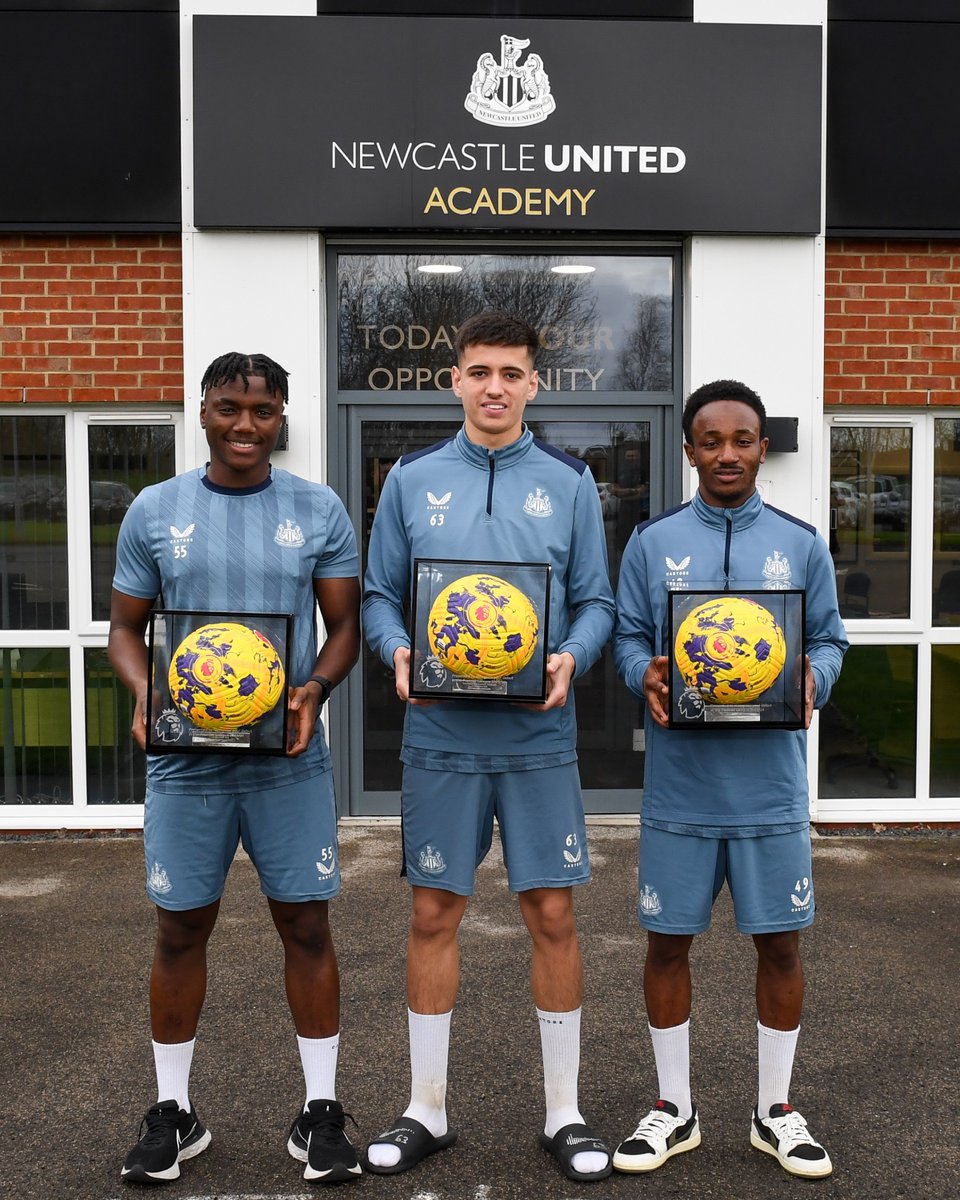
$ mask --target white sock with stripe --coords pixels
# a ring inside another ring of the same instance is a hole
[[[450,1028],[452,1011],[441,1014],[420,1014],[408,1009],[408,1019],[411,1071],[411,1100],[403,1114],[425,1126],[436,1137],[446,1134],[448,1128],[445,1104]],[[402,1156],[398,1146],[373,1142],[367,1149],[368,1160],[374,1165],[384,1167],[395,1166]]]
[[[579,1072],[581,1008],[565,1012],[549,1012],[537,1008],[543,1062],[546,1109],[544,1134],[551,1139],[565,1125],[584,1123],[578,1104],[578,1076]],[[603,1170],[609,1162],[608,1156],[598,1151],[590,1150],[574,1154],[571,1164],[575,1170],[587,1173]]]

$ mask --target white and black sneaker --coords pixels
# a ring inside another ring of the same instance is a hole
[[[751,1142],[752,1146],[777,1158],[784,1169],[791,1174],[807,1178],[820,1178],[828,1176],[832,1171],[832,1163],[824,1147],[815,1140],[808,1130],[806,1121],[799,1112],[787,1104],[775,1104],[770,1108],[768,1117],[761,1118],[755,1108],[751,1126]]]
[[[324,1184],[346,1182],[358,1179],[362,1173],[356,1152],[345,1133],[345,1121],[348,1116],[340,1103],[332,1100],[316,1099],[309,1102],[306,1110],[299,1114],[292,1124],[287,1145],[288,1152],[298,1161],[306,1163],[304,1178],[308,1181]]]
[[[701,1137],[697,1111],[695,1105],[690,1119],[680,1118],[676,1105],[659,1098],[656,1105],[640,1122],[631,1136],[619,1145],[612,1159],[614,1168],[623,1172],[643,1172],[657,1169],[670,1157],[693,1149],[700,1145]]]
[[[156,1103],[148,1110],[141,1122],[139,1140],[127,1156],[120,1177],[127,1182],[146,1183],[165,1183],[180,1177],[180,1162],[198,1155],[210,1145],[212,1139],[210,1133],[199,1120],[192,1106],[189,1113],[181,1109],[175,1099]]]

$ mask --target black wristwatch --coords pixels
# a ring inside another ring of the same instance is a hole
[[[318,674],[315,674],[310,676],[306,683],[314,682],[320,685],[320,699],[318,707],[322,707],[333,690],[333,685],[330,680],[325,677]]]

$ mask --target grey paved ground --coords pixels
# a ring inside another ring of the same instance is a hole
[[[748,1146],[748,1122],[755,1091],[752,946],[735,933],[726,896],[718,903],[713,930],[698,943],[692,1037],[696,1096],[702,1109],[703,1145],[652,1175],[583,1186],[567,1183],[535,1143],[541,1111],[538,1036],[527,988],[526,940],[497,863],[485,867],[463,933],[463,988],[453,1027],[449,1111],[462,1136],[457,1146],[402,1177],[365,1177],[345,1193],[391,1200],[546,1200],[669,1197],[751,1200],[816,1195],[824,1200],[960,1197],[957,1006],[960,990],[960,837],[822,838],[815,845],[819,921],[805,939],[808,991],[792,1096],[834,1154],[835,1174],[823,1183],[800,1182]],[[119,1164],[154,1093],[145,997],[154,916],[142,893],[141,843],[130,838],[0,841],[0,1195],[6,1200],[107,1200],[144,1193],[119,1182]],[[284,1149],[287,1126],[302,1095],[299,1065],[281,988],[279,948],[248,861],[235,864],[211,953],[209,992],[198,1044],[191,1094],[214,1135],[212,1147],[160,1193],[176,1200],[315,1196]],[[407,894],[397,874],[398,830],[387,825],[343,829],[344,893],[334,910],[342,973],[344,1012],[339,1093],[367,1139],[403,1109],[407,1086],[403,972]],[[655,1072],[640,1009],[641,941],[634,919],[636,829],[600,827],[591,830],[596,882],[578,893],[586,976],[581,1101],[591,1121],[614,1142],[628,1133],[655,1096]]]

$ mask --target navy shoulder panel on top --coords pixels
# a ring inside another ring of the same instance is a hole
[[[814,526],[789,513],[769,505],[765,505],[767,510],[785,520],[802,528],[812,535],[816,536],[818,531]]]
[[[665,519],[675,515],[683,511],[689,507],[689,501],[650,517],[636,526],[636,532],[639,533],[651,526]]]
[[[454,441],[454,437],[450,437],[419,450],[402,455],[398,462],[401,467],[410,463],[421,457],[431,454],[449,445]]]
[[[534,436],[533,444],[539,449],[545,453],[570,467],[582,475],[584,472],[587,464],[581,460],[560,450],[548,443]]]

